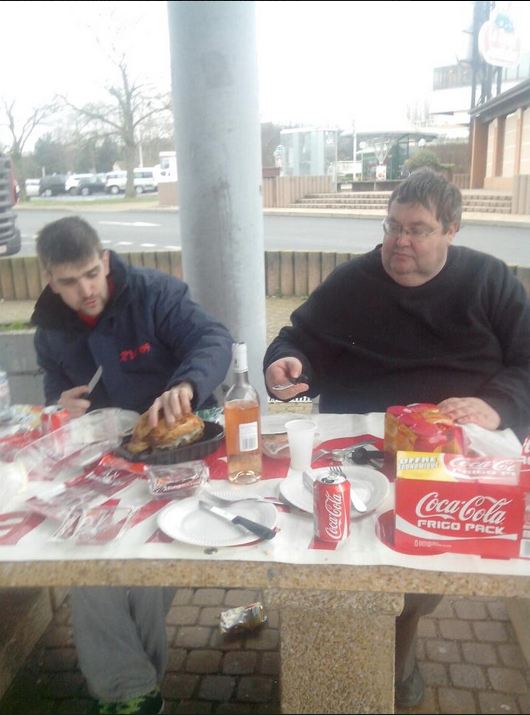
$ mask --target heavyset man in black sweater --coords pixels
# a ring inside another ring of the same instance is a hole
[[[503,262],[481,252],[451,245],[461,221],[462,201],[460,190],[436,172],[426,169],[415,172],[394,190],[389,200],[388,215],[383,224],[383,243],[370,252],[339,266],[291,316],[292,325],[284,327],[266,351],[264,363],[266,385],[272,397],[289,400],[302,393],[312,397],[320,395],[320,412],[347,413],[384,412],[389,406],[417,402],[433,402],[459,423],[474,423],[488,429],[511,428],[522,438],[530,429],[530,305],[523,286]],[[416,627],[420,616],[433,610],[440,597],[406,595],[404,612],[396,620],[396,703],[400,708],[416,705],[423,698],[423,685],[415,660]],[[272,386],[286,383],[304,373],[309,380],[277,393]]]

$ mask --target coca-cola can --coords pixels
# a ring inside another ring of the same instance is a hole
[[[314,518],[314,527],[315,537],[322,541],[331,542],[341,542],[347,539],[350,533],[350,484],[345,476],[339,475],[325,474],[316,479],[313,486]]]
[[[54,431],[59,428],[64,426],[70,419],[70,413],[65,409],[59,405],[54,405],[43,408],[41,418],[41,428],[44,435]]]

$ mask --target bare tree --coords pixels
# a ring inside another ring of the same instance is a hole
[[[148,85],[142,84],[131,79],[126,57],[122,54],[116,65],[118,70],[119,82],[106,88],[111,99],[109,104],[86,104],[82,106],[73,105],[65,96],[61,97],[62,101],[69,107],[75,111],[79,117],[84,119],[86,128],[99,129],[108,136],[116,135],[124,146],[127,175],[126,196],[134,197],[134,176],[133,172],[136,161],[136,152],[139,141],[138,127],[154,115],[163,112],[169,113],[170,107],[169,95],[152,92]]]
[[[23,161],[23,151],[29,139],[36,128],[44,123],[56,109],[56,105],[51,103],[33,108],[27,118],[19,122],[16,117],[15,104],[15,100],[9,101],[3,98],[2,103],[2,112],[4,121],[0,123],[7,128],[11,137],[11,143],[8,151],[11,157],[15,174],[19,187],[21,200],[27,200],[25,185],[25,175]]]

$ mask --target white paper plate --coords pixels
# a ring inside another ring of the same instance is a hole
[[[378,471],[368,467],[352,465],[342,465],[343,470],[351,484],[352,488],[355,487],[359,496],[364,499],[367,506],[367,512],[359,513],[352,506],[351,513],[352,517],[359,517],[377,508],[387,495],[389,488],[389,483],[385,475]],[[304,485],[301,473],[288,475],[280,484],[280,492],[285,499],[298,508],[308,513],[313,513],[313,493]],[[329,473],[327,468],[311,470],[315,476]]]
[[[202,488],[202,494],[206,493],[214,497],[217,497],[223,501],[236,501],[255,498],[263,498],[264,495],[272,496],[271,492],[273,491],[270,486],[267,486],[267,480],[259,481],[253,484],[244,485],[242,484],[233,484],[223,479],[214,479],[206,482]]]
[[[218,547],[242,545],[256,541],[259,537],[243,528],[233,524],[200,507],[196,497],[191,497],[171,504],[159,513],[158,520],[158,526],[167,535],[176,540],[190,544],[207,547]],[[225,503],[222,508],[234,515],[241,515],[274,529],[277,521],[277,511],[273,504],[262,502],[239,502],[231,504]]]

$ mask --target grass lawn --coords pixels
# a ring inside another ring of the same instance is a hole
[[[114,210],[136,208],[140,209],[155,208],[159,208],[159,201],[158,194],[148,193],[129,198],[122,194],[115,196],[95,196],[87,198],[63,196],[59,196],[51,198],[33,197],[25,201],[19,201],[16,205],[16,210],[47,209],[61,209],[90,210],[91,206],[100,209]]]

